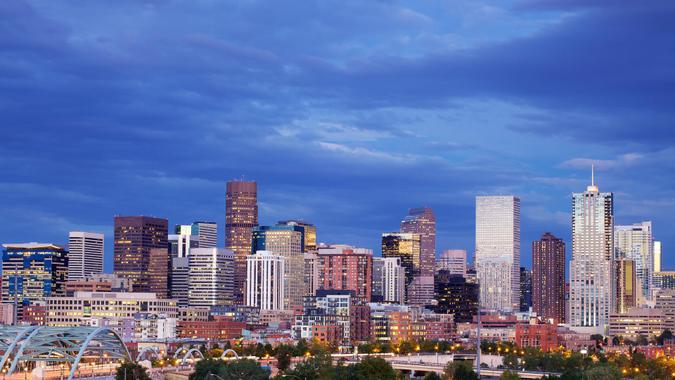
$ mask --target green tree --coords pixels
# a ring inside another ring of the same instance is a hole
[[[568,369],[561,375],[560,379],[563,380],[582,380],[583,376],[583,372],[577,369]]]
[[[286,345],[282,345],[277,348],[276,356],[277,362],[277,367],[280,371],[284,371],[289,368],[294,352],[293,348]]]
[[[257,361],[250,359],[240,359],[228,362],[227,361],[219,375],[225,380],[238,380],[242,379],[251,380],[268,380],[270,374],[268,370],[260,366]]]
[[[423,378],[423,380],[441,380],[441,377],[435,372],[428,372]]]
[[[519,380],[520,378],[517,374],[517,373],[506,370],[506,371],[503,372],[500,377],[500,380]]]
[[[664,340],[669,340],[673,338],[673,334],[670,330],[666,329],[657,337],[657,342],[659,345],[663,345],[664,344]]]
[[[225,364],[223,361],[211,358],[207,358],[199,361],[196,363],[194,372],[190,373],[189,380],[202,380],[206,378],[209,373],[214,374],[220,374]],[[118,380],[124,380],[122,379],[115,379]]]
[[[476,373],[473,369],[471,362],[463,361],[454,361],[447,364],[444,370],[444,374],[443,378],[447,380],[478,380],[478,377]]]
[[[588,369],[583,372],[582,380],[620,380],[622,377],[620,371],[615,366],[611,365],[604,364],[594,366]]]
[[[388,380],[396,377],[396,372],[390,364],[382,358],[372,357],[366,357],[356,365],[356,374],[359,379],[368,380]]]
[[[146,368],[138,364],[130,362],[125,362],[117,368],[115,379],[118,380],[151,380],[147,373]]]

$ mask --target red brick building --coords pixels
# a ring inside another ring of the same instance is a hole
[[[342,326],[337,324],[331,324],[329,325],[313,325],[312,328],[313,339],[314,339],[321,343],[337,346],[341,344],[343,340],[343,335],[344,335]]]
[[[41,326],[45,324],[46,314],[46,305],[30,305],[25,307],[22,321],[31,325],[36,325]]]
[[[177,330],[177,334],[179,338],[190,338],[213,339],[223,340],[226,339],[234,339],[242,336],[242,331],[246,326],[245,322],[239,322],[224,318],[218,318],[208,321],[182,321],[178,323]]]
[[[536,348],[547,351],[557,348],[559,345],[557,326],[552,324],[542,324],[534,322],[528,324],[517,324],[515,334],[515,342],[517,346],[525,348],[529,347]]]
[[[366,305],[351,305],[350,310],[350,342],[367,342],[371,340],[371,330],[370,307]]]
[[[335,246],[320,247],[318,251],[318,258],[321,269],[319,283],[320,288],[330,290],[350,290],[354,292],[354,296],[357,301],[370,302],[372,290],[372,250],[363,248],[357,248],[346,245],[333,245]]]

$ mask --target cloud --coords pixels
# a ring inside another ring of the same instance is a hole
[[[587,169],[594,165],[599,169],[614,170],[630,166],[638,165],[644,158],[644,156],[638,153],[628,153],[618,157],[615,159],[601,159],[579,158],[574,158],[566,161],[561,164],[561,167],[579,169]]]

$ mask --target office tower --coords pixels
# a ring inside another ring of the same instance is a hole
[[[624,258],[618,258],[614,260],[615,277],[616,279],[614,283],[616,287],[615,291],[616,297],[616,303],[614,311],[618,313],[626,313],[631,309],[637,306],[640,289],[636,274],[636,268],[635,261]]]
[[[195,248],[200,248],[199,237],[190,233],[191,229],[186,230],[179,227],[186,227],[184,226],[176,226],[176,234],[172,234],[168,235],[168,244],[169,254],[171,258],[183,258],[188,256],[190,249]],[[188,225],[187,227],[192,227]]]
[[[533,297],[532,302],[533,306],[533,310],[537,315],[547,319],[552,319],[557,323],[564,323],[566,319],[565,314],[565,245],[563,240],[548,232],[543,234],[540,240],[532,242],[532,261],[533,269],[532,279]]]
[[[653,271],[654,273],[659,272],[661,272],[662,256],[661,245],[661,241],[654,241],[653,249],[654,255],[654,262]]]
[[[475,264],[481,290],[480,297],[480,308],[503,311],[515,311],[519,310],[520,292],[520,198],[513,196],[476,196],[476,241]]]
[[[570,317],[569,324],[578,330],[603,334],[608,323],[613,304],[612,299],[615,295],[612,288],[613,228],[613,193],[601,193],[593,181],[584,193],[573,193],[572,236],[572,257],[570,263]]]
[[[91,275],[103,273],[104,253],[104,235],[99,233],[72,231],[69,234],[68,257],[68,279],[71,280],[83,279]]]
[[[246,268],[246,257],[250,255],[252,251],[252,229],[258,225],[257,184],[252,181],[242,181],[235,180],[227,182],[226,188],[226,209],[225,232],[225,248],[234,252],[235,256],[234,286],[235,302],[239,304],[243,302],[242,296],[245,290]]]
[[[386,258],[393,257],[398,257],[405,270],[405,288],[404,293],[406,293],[415,276],[419,276],[420,272],[421,254],[420,235],[413,233],[384,233],[382,236],[382,257]]]
[[[277,255],[284,256],[284,293],[285,299],[284,309],[291,310],[295,307],[301,307],[305,291],[304,280],[303,231],[303,227],[291,225],[277,225],[275,226],[258,226],[253,229],[253,240],[252,244],[254,252],[261,251],[270,251]]]
[[[65,285],[68,275],[67,251],[62,247],[52,244],[35,242],[19,244],[3,244],[2,269],[2,302],[8,304],[14,304],[15,320],[23,320],[23,312],[26,307],[37,302],[43,302],[48,297],[65,295]]]
[[[284,274],[285,258],[270,251],[258,251],[256,254],[247,256],[246,298],[246,305],[260,308],[262,310],[284,310]]]
[[[149,270],[150,258],[150,250],[156,248],[167,249],[168,239],[168,223],[167,219],[143,216],[115,216],[114,221],[114,271],[118,276],[131,279],[134,292],[150,292]]]
[[[322,270],[319,272],[320,278],[319,282],[321,289],[330,290],[350,290],[354,292],[353,295],[354,299],[363,302],[369,302],[371,298],[372,286],[372,250],[364,248],[358,248],[347,245],[334,245],[328,246],[318,247],[318,257]]]
[[[189,281],[188,300],[189,306],[206,306],[227,305],[233,303],[234,276],[234,252],[220,248],[192,248],[188,257],[189,261]]]
[[[451,274],[456,274],[464,276],[466,274],[467,266],[467,255],[466,250],[453,249],[451,250],[445,250],[440,256],[438,260],[436,265],[437,271],[444,270],[448,271]]]
[[[314,296],[316,292],[320,287],[320,271],[322,270],[319,259],[317,254],[313,253],[306,253],[303,255],[304,259],[304,276],[305,292],[305,296]]]
[[[433,303],[434,295],[434,276],[415,276],[408,287],[406,295],[406,304],[413,306],[425,306]]]
[[[653,276],[654,283],[654,287],[657,292],[664,289],[675,289],[675,271],[661,271],[659,272],[655,272]]]
[[[646,300],[651,300],[653,291],[653,274],[654,258],[652,224],[649,220],[632,225],[618,225],[614,227],[614,259],[618,259],[623,258],[634,261],[636,276],[639,284],[640,292],[640,298]]]
[[[421,248],[419,268],[420,267],[419,275],[433,277],[435,262],[436,236],[436,220],[432,209],[427,207],[415,208],[410,209],[408,215],[400,222],[400,231],[404,233],[412,233],[420,235],[420,250]]]
[[[434,309],[436,313],[443,314],[453,314],[455,323],[469,323],[473,321],[473,317],[478,314],[478,299],[480,291],[479,285],[475,282],[469,281],[463,276],[458,274],[454,274],[446,270],[441,270],[436,274],[434,286],[435,290],[435,296],[437,303]]]
[[[524,267],[520,267],[520,305],[519,309],[521,312],[525,312],[529,311],[532,304],[532,271],[527,269]]]
[[[276,225],[297,226],[302,228],[303,244],[303,252],[307,253],[311,253],[317,251],[317,233],[316,226],[310,223],[304,221],[296,220],[287,220],[283,221],[279,221]]]
[[[401,257],[389,257],[382,259],[382,292],[383,302],[403,304],[405,300],[405,280],[406,276],[405,269],[401,263]]]
[[[148,281],[147,286],[147,291],[156,294],[158,298],[169,298],[170,273],[169,273],[171,262],[169,255],[168,249],[166,248],[154,248],[150,249],[147,273],[147,277]]]
[[[675,331],[675,290],[671,289],[665,289],[660,291],[655,294],[655,308],[660,309],[663,311],[665,317],[664,320],[664,328],[671,331]]]
[[[176,301],[180,307],[187,307],[189,302],[189,256],[183,257],[175,257],[171,258],[172,264],[170,278],[170,298],[176,300]]]
[[[209,221],[196,221],[191,225],[192,229],[192,234],[198,237],[199,244],[199,248],[217,248],[217,223]]]

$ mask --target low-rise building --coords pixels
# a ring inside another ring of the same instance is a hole
[[[611,314],[609,322],[609,336],[620,336],[624,338],[635,340],[641,335],[647,337],[660,335],[664,329],[664,315],[663,311],[659,309],[637,308],[630,308],[627,313],[619,314]]]
[[[180,338],[204,339],[211,340],[223,340],[240,338],[246,326],[244,322],[235,321],[225,317],[217,317],[212,320],[206,321],[179,321],[177,328],[177,336]]]
[[[557,330],[557,326],[553,324],[541,323],[537,319],[533,319],[527,324],[517,324],[515,328],[515,342],[519,347],[528,348],[537,348],[544,351],[549,351],[557,348],[559,345]]]

